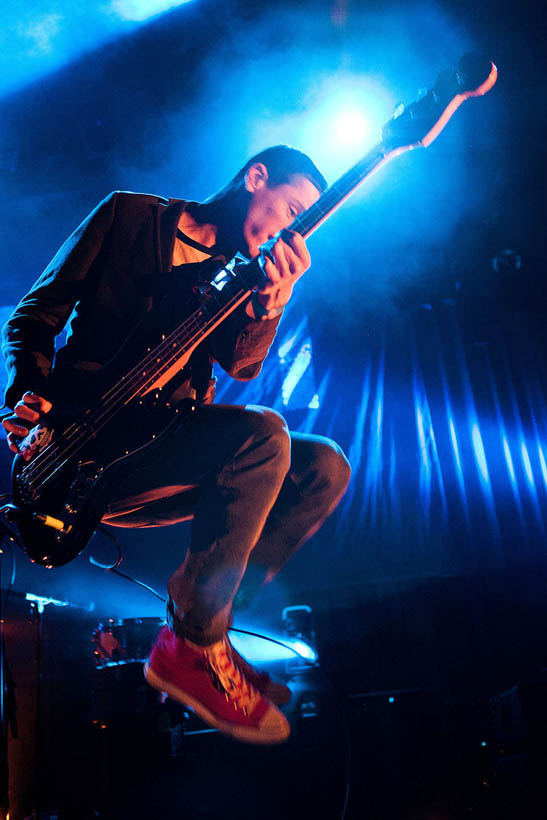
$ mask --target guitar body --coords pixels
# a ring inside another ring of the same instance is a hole
[[[68,464],[58,475],[55,482],[45,487],[42,492],[30,494],[22,470],[26,462],[18,455],[14,461],[12,470],[14,502],[19,509],[16,518],[19,540],[25,552],[31,560],[49,568],[60,566],[72,560],[82,551],[98,526],[105,510],[106,501],[101,501],[100,492],[95,491],[100,488],[100,469],[95,462]],[[49,521],[61,523],[60,529],[48,524]]]
[[[30,431],[28,444],[35,448],[30,463],[20,455],[15,456],[12,467],[12,483],[16,522],[21,545],[31,560],[49,568],[63,565],[74,559],[85,547],[102,519],[108,503],[108,488],[114,465],[120,465],[127,456],[147,448],[153,448],[159,440],[181,426],[184,411],[180,406],[174,407],[161,400],[161,390],[148,391],[144,396],[141,391],[120,407],[108,399],[123,385],[131,364],[142,359],[134,350],[142,352],[142,338],[151,339],[148,325],[156,325],[156,319],[147,319],[131,336],[111,363],[97,373],[70,374],[70,384],[58,385],[52,380],[52,413],[47,418],[47,428],[41,426]],[[178,372],[189,356],[176,360]]]

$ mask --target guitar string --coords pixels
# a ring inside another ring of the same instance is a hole
[[[211,322],[217,321],[220,314],[231,306],[233,299],[242,296],[245,290],[249,290],[254,286],[245,281],[245,276],[240,272],[237,278],[233,276],[222,291],[218,291],[217,296],[213,293],[209,294],[209,301],[202,305],[168,335],[164,335],[161,342],[154,348],[149,350],[147,356],[139,362],[119,381],[103,394],[97,405],[99,410],[108,399],[115,398],[116,391],[122,391],[128,386],[132,387],[131,381],[146,375],[146,369],[154,368],[160,358],[168,353],[171,354],[169,360],[163,361],[159,368],[152,370],[150,378],[142,386],[148,389],[151,381],[163,375],[166,366],[171,367],[174,360],[181,357],[180,346],[189,342],[184,337],[195,331],[202,330],[204,335]],[[207,317],[208,308],[213,301],[220,307],[214,315],[209,317],[205,325],[201,324],[202,316]],[[217,297],[221,294],[231,297],[222,304]],[[189,343],[193,345],[197,339],[193,338]],[[243,289],[238,279],[244,284]],[[237,293],[230,293],[236,289]],[[172,353],[175,347],[177,352]]]
[[[42,462],[47,462],[47,457],[51,455],[57,456],[62,446],[57,442],[44,449],[28,466],[24,468],[24,472],[30,474],[36,471],[36,467],[45,466]],[[139,363],[129,372],[128,377],[124,379],[121,385],[121,390],[131,386],[131,379],[136,376],[136,372],[151,363],[151,354],[147,354],[144,360]],[[75,422],[66,429],[64,435],[63,444],[68,443],[73,436],[86,429],[86,423],[79,422]],[[90,408],[88,412],[90,416],[100,411],[102,401],[102,397]],[[111,388],[106,395],[112,392]],[[120,387],[120,385],[116,385],[113,387]],[[40,476],[34,476],[35,479]],[[187,324],[188,320],[184,322]]]
[[[135,386],[136,371],[141,372],[143,366],[146,367],[152,364],[152,358],[158,358],[149,354],[144,361],[139,363],[128,375],[130,377],[124,379],[116,393],[110,396],[108,401],[103,406],[100,399],[88,412],[89,417],[86,421],[72,424],[65,432],[62,444],[56,442],[40,453],[24,471],[31,476],[33,482],[43,477],[43,470],[52,467],[54,463],[53,459],[65,456],[68,448],[62,449],[64,445],[71,445],[73,437],[84,435],[90,424],[89,418],[94,421],[93,414],[99,421],[101,411],[109,412],[114,406],[116,400],[121,399],[125,401],[126,397]],[[150,384],[151,380],[156,378],[160,370],[157,368],[150,371],[148,379],[143,384],[143,388]],[[178,347],[175,357],[181,356]],[[184,329],[189,330],[187,321]],[[169,347],[173,348],[172,340]],[[153,353],[158,353],[157,348]],[[125,395],[121,392],[125,390]],[[38,468],[42,472],[37,472]]]
[[[153,368],[156,363],[159,354],[164,355],[168,349],[171,353],[176,345],[177,347],[176,353],[173,353],[167,363],[172,367],[173,359],[182,357],[178,345],[186,343],[192,332],[200,327],[199,321],[204,313],[204,306],[202,306],[189,317],[158,344],[154,349],[150,351],[144,359],[135,365],[123,379],[111,388],[90,408],[89,413],[96,413],[105,408],[103,402],[117,399],[116,393],[129,388],[133,388],[135,379],[141,376],[143,368]],[[143,388],[149,386],[151,380],[157,378],[161,372],[161,368],[150,371],[150,377],[143,384]],[[65,434],[72,435],[80,429],[81,425],[76,421],[65,430]],[[24,469],[29,473],[39,460],[45,460],[38,457]],[[225,311],[231,305],[229,300],[222,306]],[[43,450],[39,457],[44,455],[47,450]],[[219,302],[213,295],[210,299]],[[195,339],[189,339],[191,345]],[[107,404],[105,409],[109,409]]]
[[[55,467],[53,473],[73,454],[69,450],[77,451],[81,441],[86,435],[87,429],[85,425],[77,424],[71,425],[73,429],[67,439],[66,430],[60,450],[58,445],[50,445],[22,471],[30,475],[29,483],[31,487],[41,480],[45,472]],[[126,398],[120,390],[117,394],[110,398],[110,404],[102,405],[102,409],[94,423],[96,432],[104,426],[103,418],[107,420],[126,404],[137,396],[144,390],[149,390],[156,380],[172,367],[184,354],[177,345],[177,350],[171,354],[170,358],[154,371],[144,383],[136,381],[136,376],[141,376],[143,362],[133,369],[139,372],[131,379],[125,378],[121,386],[124,390],[128,388],[127,393],[134,392]],[[229,311],[235,301],[241,300],[248,289],[244,288],[236,294],[204,325],[199,325],[197,321],[197,315],[203,313],[203,309],[196,311],[191,318],[193,324],[197,326],[198,332],[186,342],[189,347],[193,346],[206,333],[209,328],[217,322],[221,314]],[[157,349],[146,358],[157,358]],[[121,399],[122,403],[115,407],[116,401]],[[46,455],[46,449],[49,460],[41,457]],[[75,436],[81,440],[72,441]],[[97,404],[101,409],[101,402]],[[55,466],[55,461],[60,462]],[[35,472],[37,466],[39,472]]]
[[[28,471],[31,475],[30,481],[33,486],[42,479],[46,471],[54,472],[80,447],[88,429],[90,423],[88,419],[85,424],[77,423],[70,426],[68,436],[66,430],[61,444],[55,443],[48,452],[44,451],[40,454],[41,458],[34,459]],[[102,427],[100,423],[105,416],[111,417],[129,401],[134,397],[134,391],[137,384],[136,375],[132,378],[125,378],[121,385],[121,389],[111,396],[106,404],[102,405],[98,402],[90,414],[94,430],[98,430]],[[139,381],[137,393],[150,387],[161,374],[161,368],[149,370],[149,375],[145,382]],[[181,358],[183,354],[178,346],[176,350],[164,364],[167,369],[175,363],[177,358]],[[141,362],[135,369],[141,372],[143,363]],[[193,345],[193,340],[190,336],[189,346]],[[96,414],[93,419],[93,410]],[[173,343],[171,347],[173,351]]]

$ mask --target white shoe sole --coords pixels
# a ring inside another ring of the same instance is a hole
[[[275,706],[269,707],[275,710],[277,719],[274,726],[263,726],[257,728],[230,723],[217,717],[201,703],[185,692],[171,683],[161,678],[150,668],[149,663],[144,663],[144,676],[149,685],[159,691],[164,692],[170,697],[190,708],[206,723],[221,732],[243,742],[260,745],[274,745],[286,741],[290,733],[290,726],[287,720]],[[266,711],[265,718],[270,713]]]

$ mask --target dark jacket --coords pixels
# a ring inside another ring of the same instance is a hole
[[[66,241],[28,294],[21,300],[3,329],[2,343],[8,375],[5,403],[12,408],[27,389],[48,397],[48,378],[52,369],[69,375],[71,370],[98,370],[112,358],[144,313],[153,308],[155,293],[173,276],[169,276],[178,221],[187,203],[145,194],[114,192],[99,204]],[[208,381],[212,361],[216,360],[234,379],[251,380],[258,374],[274,337],[279,319],[260,321],[250,320],[241,305],[199,346],[190,377],[194,386]],[[55,338],[71,317],[66,344],[55,353]],[[182,273],[194,267],[183,266]]]

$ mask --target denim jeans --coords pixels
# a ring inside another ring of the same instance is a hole
[[[345,490],[350,476],[349,463],[336,443],[321,436],[290,433],[283,418],[273,410],[256,406],[206,405],[196,410],[188,424],[150,449],[125,458],[109,492],[110,504],[103,523],[126,527],[164,526],[193,518],[190,545],[184,560],[168,581],[170,622],[177,634],[203,646],[222,638],[229,627],[234,596],[249,596],[278,573],[298,547],[316,531],[337,505]]]

